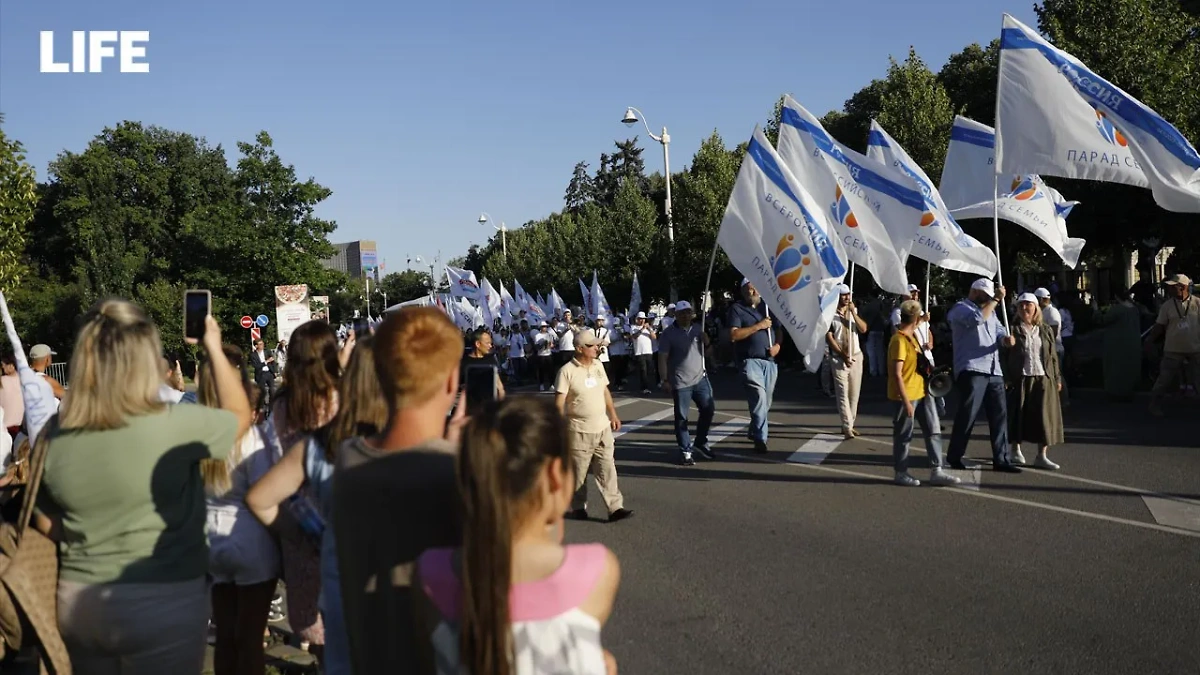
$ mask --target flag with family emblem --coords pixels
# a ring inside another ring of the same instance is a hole
[[[1073,56],[1051,45],[1036,32],[1006,13],[1003,19],[997,94],[996,145],[996,172],[1002,177],[1035,174],[1120,183],[1150,188],[1157,203],[1167,211],[1200,213],[1200,155],[1179,130],[1138,100],[1094,72]]]
[[[445,268],[450,288],[450,292],[452,296],[459,298],[466,298],[478,301],[480,297],[480,288],[475,275],[473,271],[448,266]]]
[[[501,296],[485,277],[482,281],[480,307],[482,314],[484,325],[490,328],[495,325],[495,321],[502,318],[502,309]]]
[[[536,300],[527,294],[518,281],[514,278],[514,288],[519,309],[525,311],[527,316],[531,323],[543,321],[547,318],[544,311]]]
[[[923,216],[910,254],[943,268],[989,278],[996,276],[999,265],[996,254],[988,247],[965,233],[950,213],[937,189],[924,171],[890,135],[873,119],[868,140],[868,156],[903,172],[915,180],[923,201]]]
[[[811,370],[819,368],[822,359],[816,357],[824,350],[824,337],[832,321],[839,297],[836,288],[847,272],[846,255],[821,204],[809,194],[770,145],[762,131],[756,127],[740,169],[716,239],[735,268],[754,284],[771,310],[775,324],[786,329]]]
[[[1047,185],[1035,174],[1006,177],[998,187],[998,200],[994,162],[995,135],[992,128],[959,115],[954,122],[941,180],[940,194],[955,218],[991,218],[995,214],[1028,230],[1044,241],[1071,269],[1077,265],[1085,241],[1067,235],[1066,216],[1078,202],[1065,200],[1060,193]]]
[[[833,236],[839,240],[850,261],[866,269],[880,287],[891,293],[906,294],[908,283],[905,264],[924,210],[914,182],[902,174],[836,143],[816,118],[788,95],[784,102],[778,140],[778,153],[789,170],[822,206],[819,212],[833,222]]]

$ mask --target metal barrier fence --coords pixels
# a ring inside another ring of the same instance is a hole
[[[50,364],[47,369],[46,374],[60,383],[64,388],[69,386],[68,375],[68,364],[64,362]]]

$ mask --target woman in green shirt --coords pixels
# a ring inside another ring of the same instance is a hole
[[[59,627],[76,673],[141,673],[200,674],[203,662],[209,606],[206,590],[208,554],[204,530],[206,514],[205,494],[199,466],[202,459],[223,459],[251,424],[251,411],[241,379],[222,351],[219,327],[210,315],[202,343],[211,361],[221,409],[192,405],[166,405],[159,399],[161,347],[158,329],[138,306],[120,299],[101,301],[85,316],[70,364],[73,385],[62,401],[57,429],[52,432],[39,497],[38,528],[60,544],[60,569],[58,595]]]

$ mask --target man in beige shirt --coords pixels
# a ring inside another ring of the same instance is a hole
[[[609,514],[608,521],[615,522],[629,517],[634,513],[623,507],[623,498],[618,488],[614,454],[614,432],[622,427],[608,388],[608,380],[602,364],[597,360],[600,342],[593,332],[584,331],[575,336],[575,358],[561,367],[556,380],[556,405],[568,420],[569,438],[575,473],[576,488],[568,517],[579,520],[587,520],[587,475],[590,467],[595,478]]]
[[[1177,273],[1163,283],[1167,286],[1167,299],[1162,305],[1147,340],[1152,343],[1165,333],[1164,350],[1158,378],[1154,386],[1150,411],[1156,417],[1162,416],[1161,402],[1164,395],[1172,391],[1178,391],[1181,376],[1186,372],[1190,383],[1195,387],[1200,386],[1200,301],[1190,292],[1191,278]]]

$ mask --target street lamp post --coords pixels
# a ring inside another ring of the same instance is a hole
[[[669,149],[670,137],[666,127],[664,126],[660,135],[656,135],[651,131],[643,113],[635,107],[628,107],[621,122],[629,126],[633,126],[640,120],[644,125],[650,138],[661,144],[663,148],[666,189],[666,194],[664,208],[667,221],[669,264],[668,277],[670,281],[670,302],[677,301],[677,294],[674,282],[674,237],[672,207],[671,178],[669,159]]]
[[[500,231],[502,238],[502,251],[505,258],[507,257],[506,234],[506,226],[503,220],[499,226],[492,226],[496,229]],[[477,222],[481,224],[487,223],[491,220],[490,213],[482,212]]]

